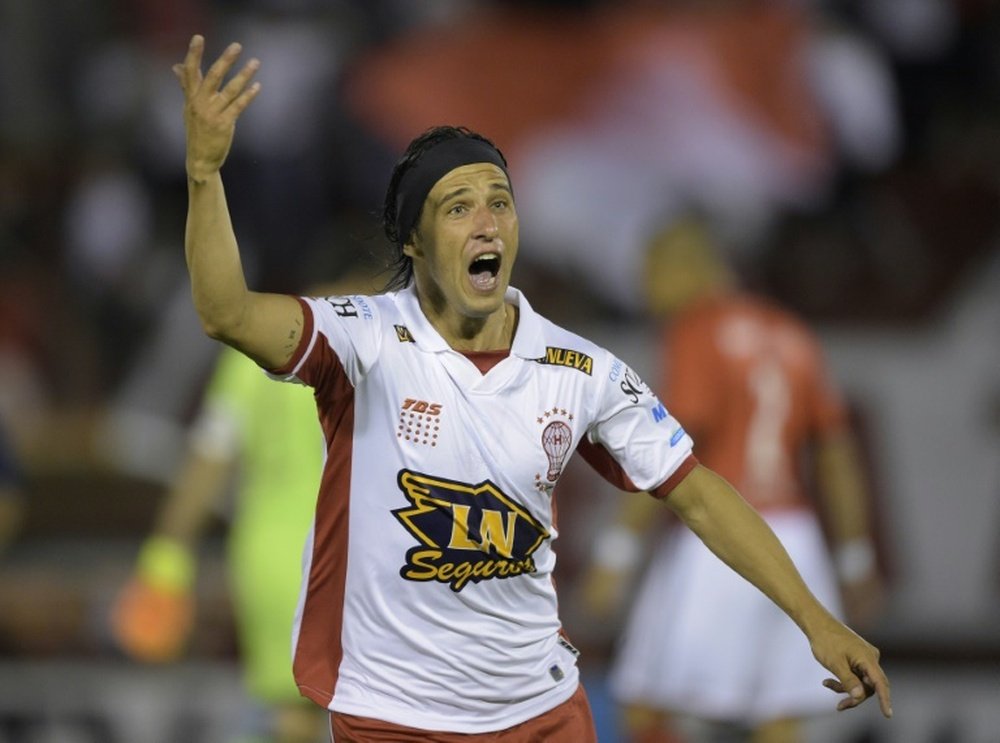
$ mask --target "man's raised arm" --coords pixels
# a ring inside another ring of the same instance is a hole
[[[194,304],[206,334],[238,349],[266,368],[275,369],[287,362],[298,344],[303,328],[302,310],[297,301],[289,296],[249,291],[247,286],[229,213],[220,172],[232,143],[237,119],[257,95],[261,86],[251,80],[260,64],[256,59],[249,60],[227,83],[223,80],[235,63],[241,51],[240,44],[231,44],[203,75],[201,67],[205,40],[197,34],[192,38],[184,62],[172,67],[179,80],[185,98],[186,162],[189,199],[185,241],[186,259],[191,279]]]

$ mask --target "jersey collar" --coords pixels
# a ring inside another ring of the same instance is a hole
[[[511,350],[511,354],[528,359],[535,359],[544,356],[545,350],[540,317],[533,310],[522,292],[513,287],[508,287],[505,296],[505,301],[519,308],[518,324]],[[396,301],[405,322],[418,348],[427,352],[440,352],[453,350],[428,320],[420,308],[415,286],[412,282],[409,286],[397,294]]]

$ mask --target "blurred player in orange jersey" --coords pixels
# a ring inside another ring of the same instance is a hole
[[[694,218],[676,220],[651,241],[644,275],[646,300],[653,315],[662,319],[661,381],[657,391],[697,444],[701,461],[727,479],[774,529],[815,595],[836,613],[845,608],[848,620],[863,623],[874,617],[881,591],[869,525],[867,493],[844,406],[824,364],[818,340],[801,321],[769,300],[738,291],[734,276],[716,253],[707,227]],[[805,739],[801,720],[824,711],[823,672],[791,620],[763,595],[750,589],[687,529],[668,529],[657,539],[637,590],[610,674],[611,691],[624,709],[624,721],[633,742],[682,741],[678,715],[743,727],[755,743],[790,743]],[[630,578],[643,553],[642,537],[661,512],[650,498],[626,497],[616,525],[598,538],[592,567],[584,582],[585,597],[592,610],[606,616],[624,600]],[[815,465],[816,498],[810,494],[804,467],[808,461]]]

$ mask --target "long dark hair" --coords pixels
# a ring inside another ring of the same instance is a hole
[[[410,283],[413,274],[412,259],[403,252],[403,245],[411,236],[399,234],[397,224],[397,211],[400,182],[405,174],[412,169],[425,153],[444,141],[464,138],[478,140],[487,144],[497,152],[506,165],[506,160],[500,151],[490,139],[463,126],[453,126],[443,125],[430,128],[411,141],[404,153],[395,165],[386,191],[381,220],[384,232],[390,244],[392,253],[386,269],[391,273],[382,291],[401,290]]]

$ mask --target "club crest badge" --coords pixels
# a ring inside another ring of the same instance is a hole
[[[573,451],[573,431],[571,424],[575,416],[564,408],[555,407],[546,410],[536,418],[536,422],[541,426],[540,443],[547,460],[547,466],[544,473],[540,472],[535,474],[535,489],[544,492],[551,492],[562,471]]]

